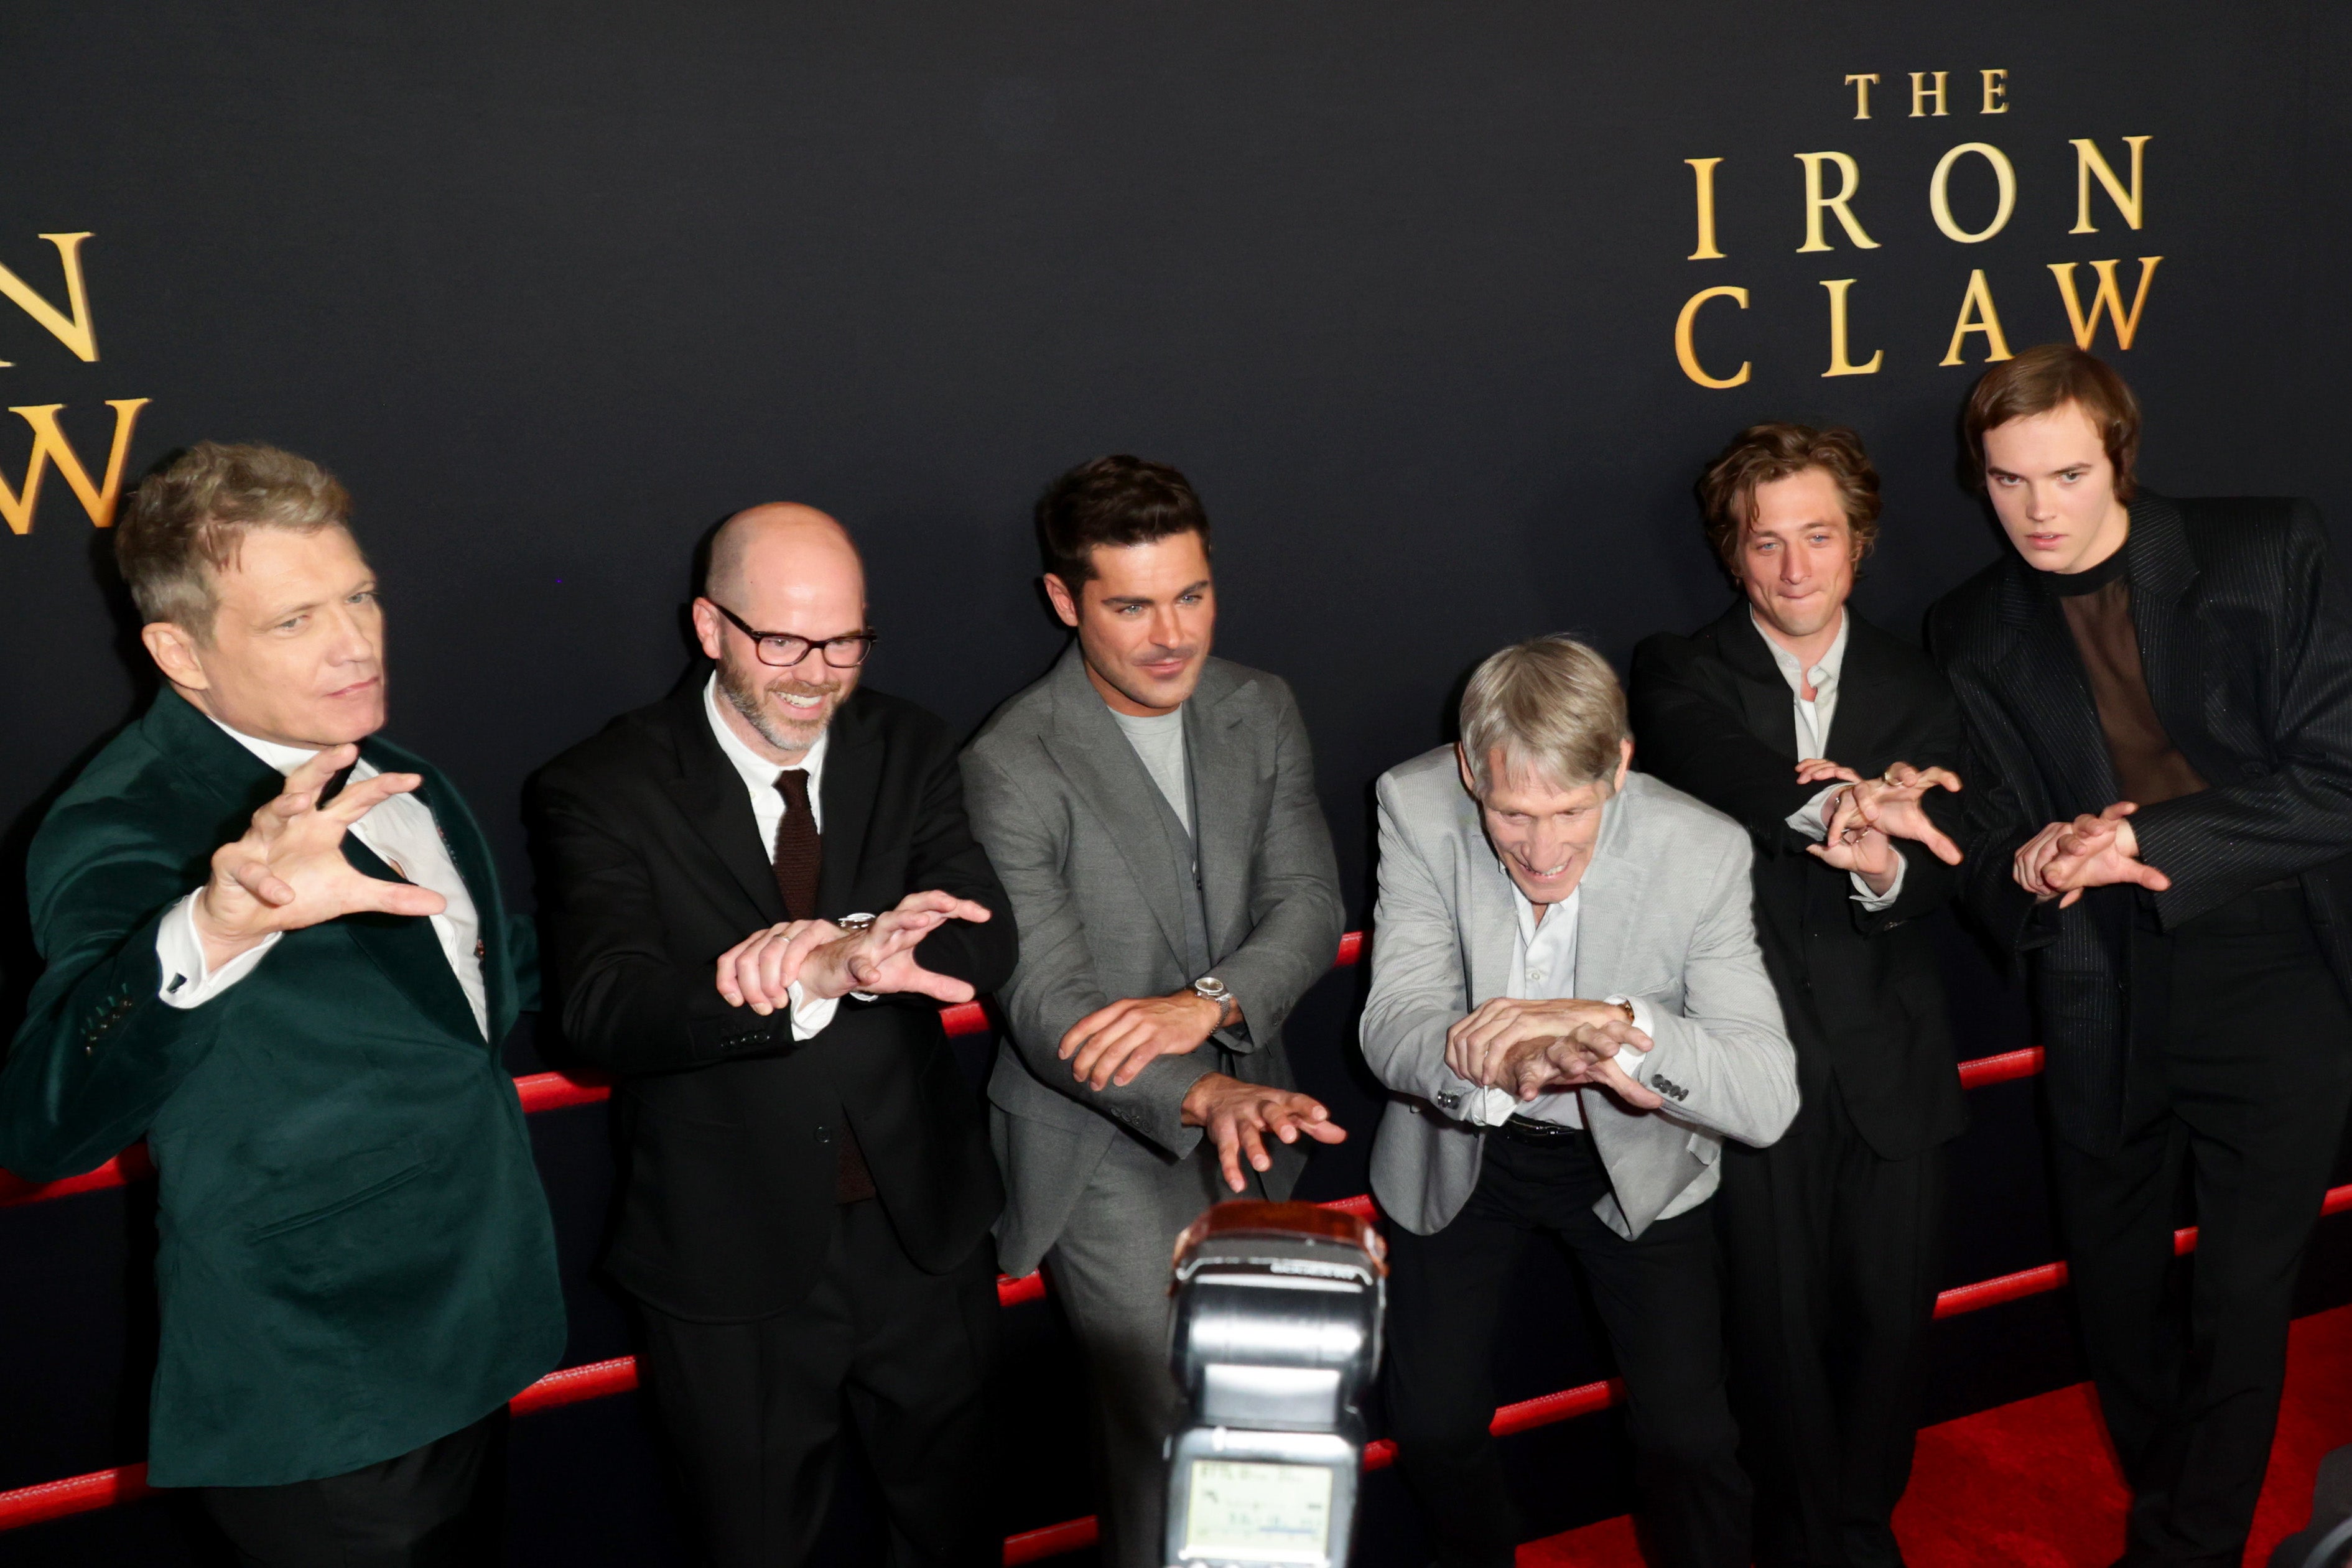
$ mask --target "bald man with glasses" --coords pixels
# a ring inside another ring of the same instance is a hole
[[[995,988],[1012,975],[1017,945],[1006,895],[967,824],[953,737],[929,712],[860,685],[870,645],[862,562],[841,524],[804,506],[765,506],[736,515],[714,535],[705,590],[691,609],[705,663],[666,701],[625,716],[546,768],[533,784],[553,989],[567,1040],[614,1076],[620,1191],[604,1267],[640,1308],[645,1385],[711,1558],[725,1568],[804,1561],[829,1509],[844,1416],[853,1422],[881,1485],[891,1564],[994,1563],[1000,1537],[985,1502],[983,1391],[996,1342],[992,1226],[1003,1198],[975,1094],[957,1069],[937,1009]]]

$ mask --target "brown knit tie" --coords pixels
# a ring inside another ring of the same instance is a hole
[[[773,873],[788,919],[798,920],[816,917],[817,890],[822,863],[822,842],[808,794],[808,775],[804,769],[793,768],[781,771],[776,784],[785,798],[786,812],[779,826],[773,854]],[[872,1176],[845,1113],[839,1130],[835,1201],[849,1204],[877,1196]]]

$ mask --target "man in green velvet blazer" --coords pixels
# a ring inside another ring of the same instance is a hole
[[[274,449],[201,444],[142,486],[118,528],[117,550],[166,685],[149,710],[102,749],[54,806],[31,847],[31,919],[47,967],[0,1076],[0,1165],[35,1181],[86,1171],[143,1135],[160,1173],[161,1351],[152,1399],[150,1480],[196,1488],[248,1563],[470,1564],[495,1552],[506,1401],[559,1360],[566,1336],[550,1223],[519,1101],[496,1047],[537,989],[529,925],[506,917],[484,835],[448,780],[420,759],[373,737],[384,716],[383,619],[373,576],[347,526],[348,496],[317,465]]]

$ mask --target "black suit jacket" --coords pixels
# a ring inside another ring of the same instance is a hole
[[[1911,922],[1953,897],[1956,873],[1920,846],[1904,843],[1905,883],[1895,904],[1871,915],[1853,901],[1851,878],[1805,852],[1811,841],[1785,821],[1822,787],[1796,783],[1797,745],[1790,692],[1743,601],[1690,637],[1659,633],[1636,648],[1628,698],[1641,767],[1741,821],[1754,841],[1755,924],[1798,1052],[1800,1089],[1810,1100],[1834,1082],[1864,1140],[1884,1158],[1907,1158],[1958,1134],[1967,1120],[1936,955],[1927,931]],[[1959,769],[1963,760],[1962,721],[1946,682],[1921,653],[1847,610],[1851,622],[1829,745],[1835,759],[1869,777],[1896,760]],[[1959,830],[1959,814],[1947,795],[1928,806],[1948,832]]]
[[[606,1267],[623,1287],[658,1311],[696,1321],[751,1321],[793,1306],[819,1276],[833,1220],[840,1126],[852,1125],[898,1239],[919,1267],[942,1273],[968,1259],[998,1215],[1003,1196],[974,1092],[961,1074],[932,1001],[917,996],[843,1002],[832,1024],[809,1040],[793,1039],[787,1009],[765,1018],[727,1004],[714,988],[715,958],[785,914],[743,784],[709,730],[703,693],[707,665],[664,702],[626,715],[544,768],[530,787],[549,939],[546,962],[566,1038],[580,1054],[614,1073],[614,1115],[622,1166]],[[1018,946],[1010,904],[967,822],[953,739],[939,718],[906,702],[862,686],[836,712],[824,775],[820,915],[886,911],[909,892],[940,888],[989,906],[989,923],[948,922],[918,949],[924,966],[990,992],[1011,976]]]
[[[1954,591],[1930,611],[1929,640],[1966,713],[1976,773],[1969,797],[1965,897],[2005,946],[2034,956],[2031,967],[2055,1123],[2070,1142],[2093,1153],[2114,1149],[2122,1132],[2129,924],[2143,895],[2168,929],[2263,884],[2295,877],[2303,885],[2323,951],[2341,983],[2352,977],[2352,632],[2331,577],[2325,531],[2310,502],[2281,498],[2169,499],[2146,496],[2133,503],[2126,555],[2137,634],[2150,696],[2168,734],[2212,788],[2141,810],[2133,821],[2143,860],[2172,879],[2169,892],[2147,896],[2130,888],[2095,889],[2068,911],[2034,901],[2011,876],[2014,851],[2049,821],[2102,809],[2120,798],[2083,665],[2057,604],[2012,552]]]

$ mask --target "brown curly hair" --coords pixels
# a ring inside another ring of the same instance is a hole
[[[1768,422],[1744,429],[1706,468],[1697,486],[1708,542],[1727,572],[1738,577],[1738,558],[1745,530],[1756,514],[1757,487],[1814,468],[1827,472],[1836,485],[1852,533],[1857,561],[1874,547],[1881,504],[1879,479],[1858,434],[1846,427],[1817,428],[1790,422]]]

